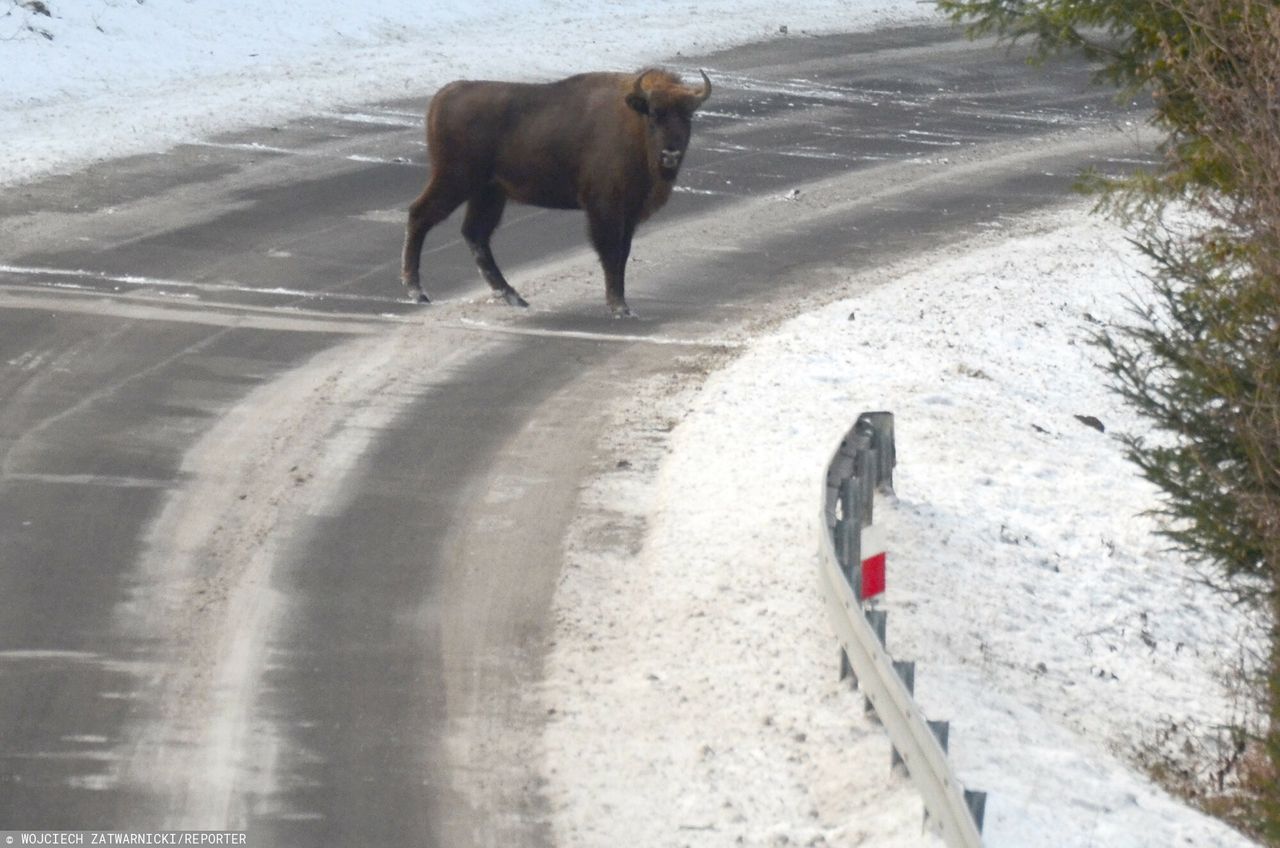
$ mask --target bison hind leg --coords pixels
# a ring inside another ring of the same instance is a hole
[[[420,303],[430,302],[421,285],[420,268],[421,255],[425,239],[430,230],[449,216],[466,199],[465,189],[438,175],[436,171],[421,195],[410,205],[403,250],[401,278],[410,300]]]

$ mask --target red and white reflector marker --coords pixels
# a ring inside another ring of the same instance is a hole
[[[885,592],[886,584],[886,548],[884,534],[874,525],[863,527],[860,535],[861,562],[860,573],[861,577],[860,600],[865,601]]]

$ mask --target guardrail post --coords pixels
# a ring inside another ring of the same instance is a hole
[[[894,660],[892,663],[902,682],[908,693],[914,695],[914,661],[902,661]]]
[[[948,752],[949,748],[949,721],[943,720],[928,720],[927,723],[937,739],[944,753]]]
[[[985,812],[985,805],[987,793],[983,791],[971,790],[964,790],[964,798],[967,806],[979,833],[983,831],[983,827]]]
[[[896,446],[894,436],[894,418],[892,412],[871,412],[860,415],[857,424],[859,428],[870,433],[872,446],[878,452],[879,458],[876,486],[886,493],[892,493],[893,489],[892,473],[896,463]]]
[[[839,480],[836,493],[836,502],[839,508],[835,512],[834,536],[837,559],[846,579],[854,590],[855,596],[859,596],[860,582],[858,576],[861,560],[861,523],[859,517],[861,510],[861,493],[852,476],[846,476]],[[850,678],[853,687],[858,688],[858,679],[845,651],[840,648],[840,680]],[[853,458],[848,457],[847,469],[852,472]]]
[[[841,482],[839,489],[839,500],[842,516],[837,526],[839,531],[836,544],[837,556],[845,576],[859,601],[861,600],[859,575],[861,563],[861,533],[862,523],[860,517],[865,505],[864,495],[857,483],[857,478],[847,478]]]
[[[882,648],[887,648],[886,638],[887,630],[887,620],[888,612],[885,610],[878,610],[866,609],[864,612],[865,617],[870,625],[872,630],[878,638]]]
[[[843,680],[847,678],[851,678],[851,685],[854,689],[858,688],[859,684],[857,676],[852,667],[852,666],[845,651],[842,646],[839,650],[839,656],[840,668],[839,679]]]
[[[881,648],[886,648],[887,618],[888,612],[884,610],[864,609],[863,611],[870,628],[879,641]],[[875,708],[870,698],[864,698],[864,714],[874,714]]]
[[[857,483],[861,497],[861,522],[860,527],[870,526],[873,522],[874,504],[874,494],[878,469],[878,458],[876,453],[871,447],[859,449],[856,454],[854,467]]]

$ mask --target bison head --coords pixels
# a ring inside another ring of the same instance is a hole
[[[692,114],[711,94],[711,83],[705,72],[700,72],[704,83],[700,90],[684,86],[676,75],[651,69],[640,73],[626,99],[627,105],[644,117],[650,155],[664,178],[674,180],[690,139]]]

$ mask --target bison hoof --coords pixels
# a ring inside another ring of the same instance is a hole
[[[510,288],[500,293],[501,299],[509,305],[526,309],[529,305],[515,290]]]
[[[430,303],[429,297],[420,289],[409,289],[407,293],[408,299],[412,302],[421,304]]]
[[[611,309],[613,319],[635,319],[638,317],[625,303],[612,306]]]

